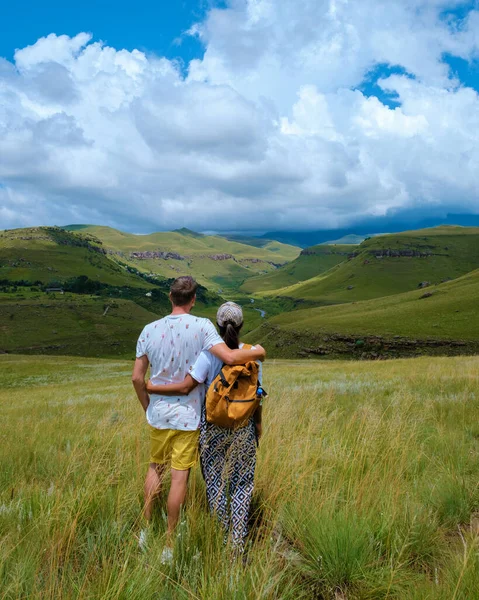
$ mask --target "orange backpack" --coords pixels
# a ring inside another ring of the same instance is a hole
[[[210,386],[206,395],[206,418],[208,422],[224,428],[235,429],[245,426],[261,402],[261,397],[258,393],[259,382],[258,377],[260,368],[256,362],[251,361],[243,365],[230,366],[225,364]],[[249,348],[245,344],[242,348]]]

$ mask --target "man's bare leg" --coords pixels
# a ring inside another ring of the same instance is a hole
[[[190,470],[178,470],[171,468],[171,485],[168,497],[167,504],[168,522],[167,537],[171,545],[171,537],[177,524],[180,515],[181,507],[185,500]]]
[[[154,463],[150,463],[146,476],[144,484],[144,507],[143,512],[144,516],[148,522],[151,520],[154,502],[160,491],[162,482],[165,474],[166,466]]]

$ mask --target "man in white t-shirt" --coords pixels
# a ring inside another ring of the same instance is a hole
[[[191,276],[184,276],[175,280],[170,289],[172,314],[146,326],[138,339],[135,364],[132,379],[139,401],[145,411],[150,430],[151,452],[150,461],[144,485],[144,516],[150,522],[154,500],[159,492],[167,467],[171,465],[171,485],[167,501],[168,527],[167,533],[169,541],[179,518],[180,510],[186,495],[188,478],[191,467],[196,463],[198,455],[198,429],[201,412],[201,400],[204,396],[203,386],[199,386],[189,395],[167,396],[147,395],[145,379],[149,365],[151,369],[150,378],[154,384],[163,384],[183,381],[187,373],[202,351],[209,351],[226,364],[242,364],[251,360],[264,360],[265,350],[257,344],[254,350],[231,350],[219,335],[210,320],[189,314],[195,303],[197,284]],[[146,530],[142,530],[140,545],[146,547]]]

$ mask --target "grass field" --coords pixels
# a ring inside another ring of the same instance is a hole
[[[141,486],[148,458],[147,435],[141,410],[130,386],[131,361],[99,361],[79,358],[0,356],[0,408],[2,421],[0,453],[0,598],[9,600],[82,599],[127,600],[322,599],[475,600],[479,589],[479,427],[477,423],[479,357],[421,359],[380,362],[332,362],[269,361],[264,384],[270,393],[264,412],[264,437],[260,446],[254,500],[255,511],[247,566],[232,561],[214,521],[206,514],[203,482],[197,469],[193,475],[185,515],[179,529],[173,566],[160,565],[165,522],[159,509],[155,521],[156,536],[147,556],[137,552],[137,537],[140,528]]]
[[[13,294],[0,296],[0,347],[1,351],[29,354],[52,354],[105,357],[133,357],[137,339],[144,325],[157,319],[157,315],[131,301],[70,294]]]

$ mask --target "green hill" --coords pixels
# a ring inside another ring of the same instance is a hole
[[[50,294],[41,296],[20,295],[14,296],[0,295],[0,329],[2,333],[0,345],[0,352],[28,354],[53,354],[110,357],[116,356],[133,357],[136,341],[141,330],[145,324],[158,318],[155,314],[131,301],[115,299],[114,300],[69,294],[60,295]]]
[[[314,301],[319,304],[335,304],[363,300],[396,294],[417,288],[423,282],[437,284],[449,279],[454,279],[479,267],[479,228],[468,228],[449,226],[380,236],[363,241],[357,249],[354,258],[343,262],[325,273],[295,285],[276,290],[275,295]]]
[[[286,357],[312,354],[329,356],[346,355],[359,357],[394,356],[408,356],[420,353],[437,354],[472,353],[479,352],[479,320],[478,316],[479,280],[479,269],[460,278],[425,289],[359,302],[294,311],[274,317],[250,334],[250,338],[265,345],[272,356],[282,356]]]
[[[63,282],[68,279],[84,275],[93,280],[114,286],[151,287],[149,283],[126,269],[111,259],[100,240],[89,234],[68,232],[54,227],[31,228],[0,231],[0,280],[37,282],[44,284],[53,284]]]
[[[0,294],[0,353],[31,354],[50,354],[107,357],[122,356],[126,358],[134,358],[136,342],[141,331],[145,325],[169,313],[171,307],[167,301],[155,301],[155,298],[146,297],[133,300],[66,293],[30,293],[27,289],[16,293]],[[209,305],[203,301],[198,302],[193,314],[214,318],[219,300]]]
[[[356,246],[352,245],[319,245],[304,249],[296,259],[271,273],[266,275],[249,279],[241,286],[240,291],[248,293],[258,293],[274,290],[295,284],[309,279],[320,274],[324,273],[333,267],[347,260],[349,255],[355,251]]]
[[[168,232],[159,232],[146,235],[138,235],[122,232],[109,227],[87,225],[83,226],[70,225],[64,228],[90,234],[98,238],[113,256],[141,271],[163,277],[175,277],[181,274],[191,274],[202,284],[211,289],[227,291],[235,290],[248,278],[273,271],[279,266],[297,257],[301,249],[274,241],[268,241],[261,247],[234,241],[215,235],[204,235],[185,229]]]
[[[274,240],[258,237],[242,235],[230,234],[222,234],[222,238],[223,237],[228,240],[238,242],[244,244],[250,245],[255,247],[262,248]]]
[[[168,313],[171,308],[168,295],[171,278],[152,278],[124,262],[84,227],[71,232],[53,226],[2,231],[0,235],[0,352],[46,353],[101,356],[132,355],[136,338],[144,324]],[[223,298],[201,286],[197,293],[197,314],[212,317]],[[59,293],[51,293],[51,289],[60,289]]]
[[[133,358],[137,338],[145,324],[168,314],[172,310],[165,291],[146,295],[144,290],[130,291],[131,300],[106,295],[94,296],[85,294],[32,292],[29,288],[18,287],[16,292],[0,293],[0,353],[31,354],[45,354]],[[193,310],[194,314],[209,318],[214,322],[217,308],[223,300],[203,288],[199,290],[198,300]],[[252,307],[245,305],[245,333],[259,326],[262,321],[260,314]]]

